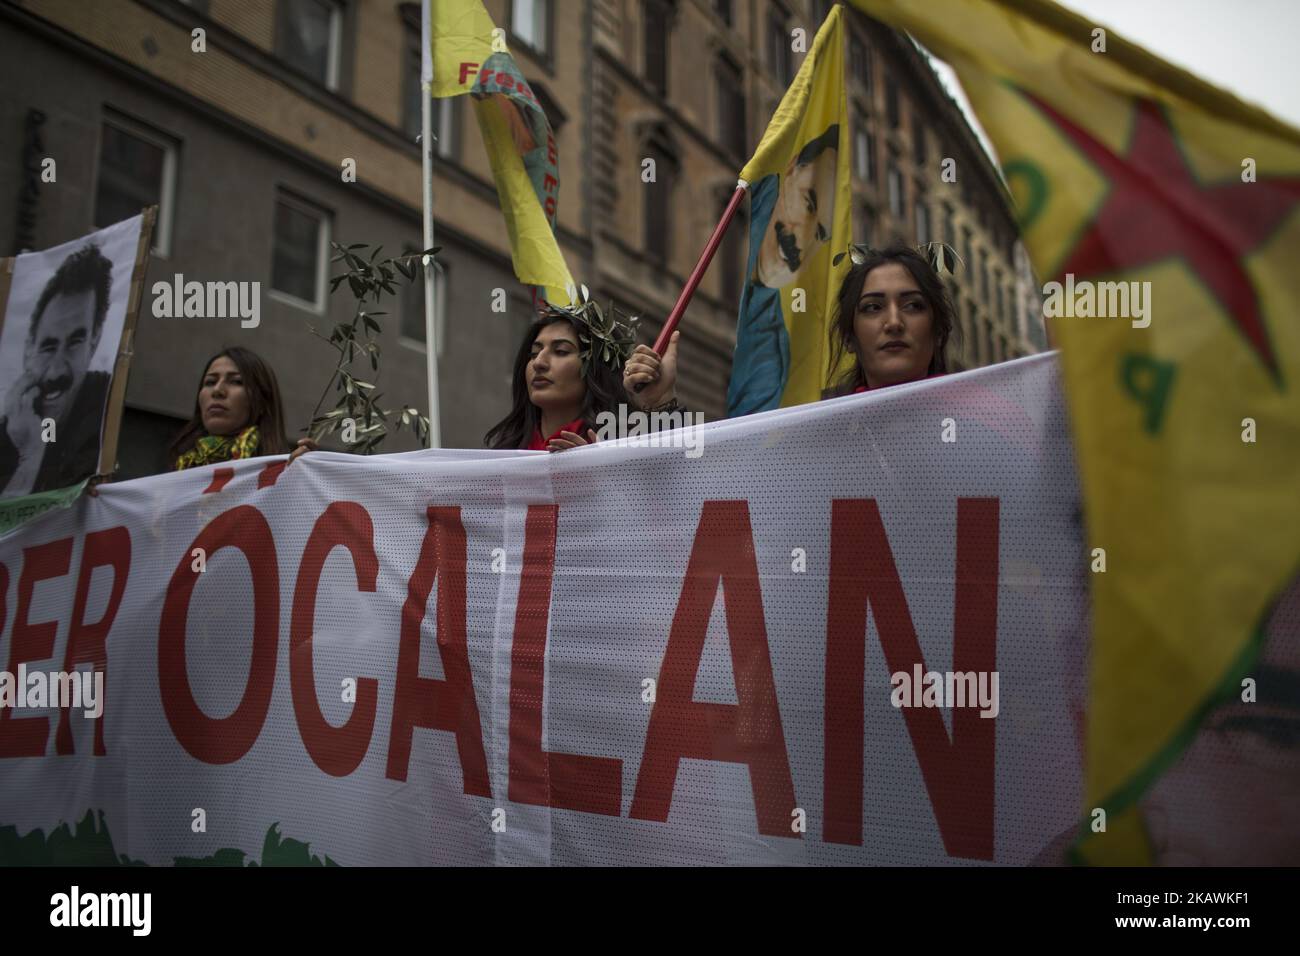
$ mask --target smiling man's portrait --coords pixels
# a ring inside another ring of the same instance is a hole
[[[22,369],[0,397],[0,493],[7,497],[68,487],[95,473],[98,464],[101,426],[111,378],[110,371],[93,371],[90,367],[102,338],[113,289],[111,262],[94,243],[83,246],[66,257],[43,287],[31,313],[22,341]],[[22,318],[11,314],[5,324]]]

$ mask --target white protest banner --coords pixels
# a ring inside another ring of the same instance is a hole
[[[368,459],[316,452],[285,468],[283,459],[256,459],[116,484],[0,538],[0,662],[13,677],[0,709],[0,862],[336,862],[341,864],[1026,863],[1082,818],[1076,728],[1086,633],[1085,564],[1074,471],[1052,355],[965,374],[702,426],[684,444],[627,439],[563,453],[419,452]],[[102,701],[88,676],[103,671]]]

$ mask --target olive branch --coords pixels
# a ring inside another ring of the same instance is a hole
[[[353,364],[358,358],[368,360],[375,380],[379,378],[381,347],[375,337],[383,332],[377,318],[388,314],[367,305],[379,306],[383,295],[396,295],[395,282],[399,274],[412,283],[421,273],[423,257],[436,255],[440,247],[398,257],[378,259],[383,246],[377,246],[367,259],[362,257],[369,246],[363,242],[346,246],[331,242],[335,254],[330,262],[344,262],[347,269],[329,279],[331,295],[345,282],[356,301],[353,319],[336,324],[327,337],[309,323],[310,332],[339,353],[336,364],[314,409],[306,435],[316,441],[340,429],[350,451],[371,455],[393,430],[411,427],[422,445],[427,442],[430,429],[429,418],[410,405],[386,409],[380,406],[381,395],[375,383],[353,375]],[[331,391],[337,392],[334,407],[322,414],[321,409]]]

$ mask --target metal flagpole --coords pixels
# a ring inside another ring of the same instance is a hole
[[[433,139],[432,132],[432,90],[431,15],[430,0],[422,0],[422,66],[421,70],[422,104],[422,132],[421,136],[423,189],[423,249],[433,249],[434,243],[432,172]],[[426,362],[429,420],[428,448],[441,448],[440,429],[440,411],[436,327],[435,271],[433,258],[430,254],[422,259],[425,300],[426,346]]]

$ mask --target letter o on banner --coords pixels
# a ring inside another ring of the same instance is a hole
[[[225,512],[208,524],[185,550],[168,585],[160,622],[158,651],[159,685],[164,711],[176,739],[193,757],[211,764],[227,764],[242,758],[256,741],[269,709],[274,683],[278,642],[280,593],[275,545],[270,527],[261,512],[251,505],[242,505]],[[194,548],[203,548],[210,559],[223,547],[235,547],[243,552],[251,569],[254,626],[252,654],[248,679],[239,705],[228,717],[213,719],[203,712],[195,700],[188,679],[185,650],[188,611],[199,574],[191,569],[189,557]]]

